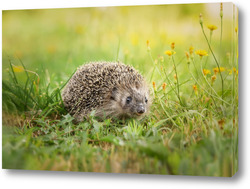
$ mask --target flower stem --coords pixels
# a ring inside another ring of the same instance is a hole
[[[154,66],[150,79],[150,82],[152,82],[152,81],[156,67],[156,65],[154,63],[152,55],[150,50],[148,50],[148,53],[151,61]]]
[[[213,32],[214,31],[210,30],[210,36],[209,41],[211,45],[212,38],[212,34]],[[204,67],[206,68],[207,63],[208,59],[208,57],[207,55],[206,60]]]
[[[214,52],[213,51],[206,35],[202,24],[201,25],[202,31],[207,43],[210,50],[216,63],[219,70],[220,78],[221,78],[222,88],[222,99],[223,101],[224,87],[224,82],[221,71],[219,63],[215,56]],[[222,104],[223,106],[223,102],[222,100]]]
[[[211,88],[211,93],[214,92],[215,94],[215,95],[219,96],[215,90],[209,83],[203,73],[203,71],[202,62],[200,63],[201,67],[201,73],[208,86]]]
[[[156,70],[159,74],[161,74],[160,71],[157,66],[154,62],[151,52],[151,50],[150,49],[146,50],[148,51],[148,54],[152,63],[154,66],[153,70],[150,77],[150,81],[151,83],[154,76]]]
[[[176,76],[176,81],[177,81],[176,85],[178,98],[180,102],[181,105],[182,103],[180,98],[179,87],[179,79],[178,78],[176,65],[174,59],[172,55],[172,59],[174,66],[174,68]]]
[[[231,105],[229,103],[225,101],[221,98],[212,94],[213,93],[210,93],[199,83],[190,70],[189,65],[188,67],[189,71],[192,77],[200,88],[204,90],[204,92],[206,92],[210,97],[211,95],[212,100],[214,96],[215,99],[217,99],[223,102],[228,105]]]
[[[196,71],[197,76],[197,80],[199,80],[199,74],[198,70],[196,66],[195,60],[192,58],[191,60],[193,64]]]
[[[221,26],[220,39],[220,50],[222,46],[222,40],[223,26],[223,15],[219,16],[221,17]]]
[[[220,40],[220,51],[222,48],[222,40],[223,26],[223,3],[221,3],[220,7],[220,11],[221,25]],[[223,89],[223,79],[222,82],[222,100],[223,98],[223,94],[224,96]],[[220,72],[220,67],[219,70]],[[221,76],[221,71],[220,74]],[[220,58],[221,60],[221,57]],[[223,103],[222,104],[223,106]]]
[[[176,95],[178,96],[178,94],[174,88],[171,86],[174,85],[168,77],[166,72],[165,67],[163,70],[167,80],[168,80],[169,85]],[[179,100],[180,100],[180,99],[179,98]]]

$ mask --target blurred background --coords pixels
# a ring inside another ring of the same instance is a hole
[[[20,59],[28,69],[37,72],[41,77],[49,80],[53,79],[52,85],[59,86],[61,81],[65,81],[76,68],[86,62],[103,60],[108,61],[114,61],[119,60],[127,64],[132,65],[141,71],[144,75],[152,66],[151,60],[148,55],[146,41],[149,40],[153,60],[160,56],[167,58],[164,52],[170,48],[170,43],[175,41],[177,61],[185,58],[185,53],[191,45],[196,49],[208,49],[207,45],[199,24],[199,14],[203,13],[204,26],[208,36],[210,31],[205,27],[211,23],[219,28],[213,32],[213,37],[212,42],[218,53],[226,54],[231,51],[230,45],[233,30],[232,27],[232,13],[233,7],[231,3],[224,3],[223,44],[223,49],[218,49],[220,36],[220,3],[213,3],[209,4],[191,4],[169,5],[147,6],[102,7],[94,8],[82,8],[31,10],[11,10],[3,11],[3,78],[7,74],[6,70],[9,66],[10,62],[16,66],[20,65]]]

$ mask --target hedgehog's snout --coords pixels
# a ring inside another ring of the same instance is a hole
[[[145,113],[145,107],[142,105],[138,105],[137,110],[136,110],[138,114],[142,114]]]

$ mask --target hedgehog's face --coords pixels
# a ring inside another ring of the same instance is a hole
[[[120,116],[130,117],[135,118],[140,118],[144,117],[149,110],[150,102],[149,89],[148,91],[147,87],[143,86],[144,87],[133,88],[116,90],[115,99],[115,103],[117,103],[117,106],[115,107],[119,107],[119,110],[116,111],[118,111]]]
[[[148,110],[148,96],[145,94],[138,93],[134,94],[135,93],[131,94],[124,95],[122,99],[121,98],[121,103],[123,111],[124,114],[129,116],[132,117],[139,117],[144,115]]]

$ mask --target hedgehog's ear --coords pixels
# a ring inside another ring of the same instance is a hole
[[[118,88],[114,87],[111,92],[111,98],[110,96],[111,100],[117,100],[115,98],[117,93],[117,89]]]

